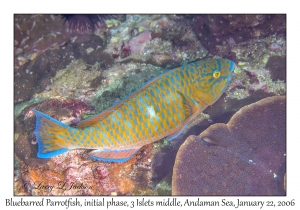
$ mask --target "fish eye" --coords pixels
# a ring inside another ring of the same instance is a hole
[[[221,75],[220,71],[214,71],[213,74],[214,79],[218,79]]]

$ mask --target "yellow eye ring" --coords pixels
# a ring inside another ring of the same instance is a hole
[[[220,71],[214,71],[213,74],[214,79],[218,79],[221,75]]]

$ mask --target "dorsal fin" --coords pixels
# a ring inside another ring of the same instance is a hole
[[[94,125],[95,124],[102,120],[111,113],[122,104],[119,103],[112,107],[104,111],[98,115],[92,117],[92,118],[85,120],[82,121],[77,124],[77,127],[80,128]]]
[[[144,90],[154,83],[155,82],[160,79],[162,75],[152,80],[142,87],[123,100],[116,104],[104,111],[97,115],[90,118],[86,120],[84,120],[78,123],[77,126],[79,128],[90,126],[92,126],[94,125],[105,118],[115,110],[125,103],[126,102],[135,96],[140,92]]]

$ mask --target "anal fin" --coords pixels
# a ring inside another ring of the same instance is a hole
[[[95,150],[89,153],[90,157],[100,161],[109,162],[124,162],[130,159],[140,148],[131,148],[133,149],[115,150]]]

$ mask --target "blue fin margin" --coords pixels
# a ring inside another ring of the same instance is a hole
[[[125,162],[132,158],[138,151],[140,148],[136,149],[132,149],[118,150],[95,150],[89,153],[90,157],[96,160],[106,162],[116,162],[120,163]]]
[[[62,126],[68,128],[69,128],[69,126],[47,115],[43,113],[36,110],[31,110],[35,113],[36,119],[36,126],[34,132],[38,145],[38,150],[37,157],[42,158],[50,158],[61,154],[68,151],[68,149],[66,148],[62,148],[57,150],[46,152],[42,152],[46,144],[43,143],[43,139],[41,137],[40,133],[43,128],[41,124],[41,120],[44,118],[45,118],[56,124],[58,126]]]

